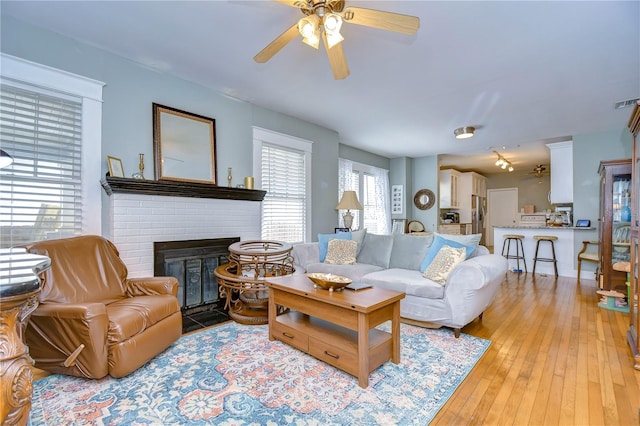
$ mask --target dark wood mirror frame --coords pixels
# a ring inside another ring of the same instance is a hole
[[[214,119],[173,108],[153,103],[153,133],[155,172],[155,179],[216,184],[217,169],[216,162],[216,136]]]

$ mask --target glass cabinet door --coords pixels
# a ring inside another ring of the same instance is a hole
[[[612,207],[612,222],[611,231],[612,251],[611,258],[612,264],[621,261],[628,262],[630,258],[631,224],[631,174],[613,175]]]

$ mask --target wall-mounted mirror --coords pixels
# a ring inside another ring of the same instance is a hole
[[[428,210],[434,205],[435,201],[435,195],[431,190],[427,189],[421,189],[417,191],[414,197],[414,203],[417,208],[421,210]]]
[[[215,132],[215,120],[210,118],[153,103],[153,129],[155,164],[155,180],[171,180],[209,183],[216,184],[216,155]]]

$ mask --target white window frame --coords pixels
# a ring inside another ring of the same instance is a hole
[[[362,203],[364,202],[364,175],[376,176],[381,171],[386,171],[388,174],[388,170],[342,158],[342,160],[347,161],[351,164],[351,170],[358,174],[358,189],[357,193],[359,201]],[[361,229],[365,227],[364,220],[364,210],[353,211],[357,216],[357,222],[356,222]],[[390,225],[391,221],[390,205],[383,207],[389,219],[388,229],[387,232],[391,233],[391,229]],[[340,196],[344,190],[352,190],[355,188],[337,188]],[[343,214],[343,211],[339,211],[337,215]],[[390,189],[387,189],[387,193],[389,193]],[[337,222],[340,223],[340,217]],[[388,194],[389,200],[390,198],[390,194]]]
[[[311,218],[312,204],[311,200],[312,152],[313,141],[303,139],[277,132],[253,126],[253,172],[256,188],[262,188],[261,178],[262,174],[262,151],[263,143],[274,145],[303,152],[305,161],[305,172],[306,187],[305,191],[308,196],[306,197],[305,238],[305,242],[311,241]]]
[[[20,82],[47,90],[53,90],[82,98],[82,168],[81,172],[83,205],[82,210],[82,233],[101,235],[102,231],[101,196],[101,171],[102,101],[102,93],[105,83],[92,79],[40,64],[0,52],[0,76],[6,84],[13,84],[9,81],[4,81],[4,78]]]

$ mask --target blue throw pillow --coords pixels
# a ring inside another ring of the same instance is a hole
[[[457,248],[466,247],[466,260],[472,254],[476,247],[472,246],[465,245],[455,241],[445,239],[439,236],[436,236],[425,257],[420,267],[420,272],[423,273],[432,262],[442,246],[446,245],[452,247]]]
[[[351,232],[339,232],[341,233],[329,234],[318,234],[319,249],[320,257],[320,262],[324,262],[327,254],[328,248],[328,243],[330,239],[335,239],[350,240],[352,239]]]

